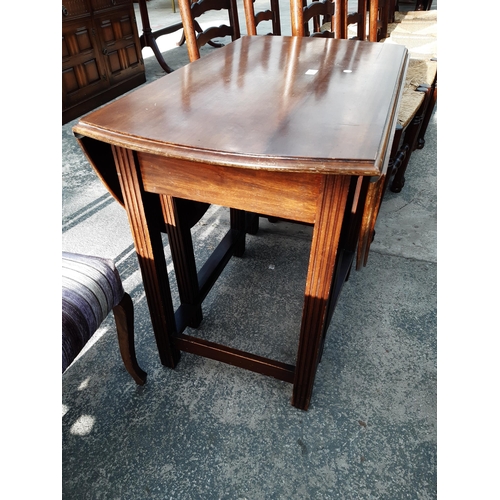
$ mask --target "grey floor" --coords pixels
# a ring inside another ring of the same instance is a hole
[[[136,318],[136,347],[139,364],[149,374],[146,386],[138,388],[122,366],[111,314],[82,354],[62,377],[62,491],[64,499],[242,499],[433,499],[437,497],[436,311],[437,143],[437,108],[428,127],[425,148],[413,153],[401,194],[387,193],[380,215],[367,267],[350,275],[332,320],[309,411],[300,411],[290,406],[291,384],[185,353],[175,371],[160,365],[126,214],[109,195],[87,163],[70,131],[77,120],[62,126],[63,190],[62,249],[114,258],[128,292],[133,296]],[[294,362],[311,231],[307,227],[285,223],[272,224],[262,218],[259,234],[248,237],[245,257],[232,260],[204,304],[204,320],[197,335],[287,362]],[[197,259],[202,262],[228,226],[228,213],[226,208],[213,206],[193,231]],[[175,69],[187,63],[186,46],[175,47],[176,35],[171,49],[165,49],[165,58]],[[151,11],[158,9],[157,25],[164,19],[164,10],[174,20],[170,0],[151,0]],[[154,58],[145,58],[148,82],[164,75]],[[170,263],[167,240],[164,249]]]

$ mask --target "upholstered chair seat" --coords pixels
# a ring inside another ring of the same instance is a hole
[[[116,323],[120,352],[126,368],[137,384],[142,385],[146,380],[146,373],[138,366],[135,354],[134,339],[134,324],[133,304],[129,295],[124,291],[120,276],[112,260],[97,257],[66,252],[62,252],[62,372],[64,373],[94,334],[111,311],[113,311]]]

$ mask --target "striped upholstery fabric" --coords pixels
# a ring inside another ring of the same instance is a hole
[[[103,258],[63,252],[62,257],[62,372],[64,372],[96,331],[109,313],[123,298],[124,292],[119,274],[113,262]]]

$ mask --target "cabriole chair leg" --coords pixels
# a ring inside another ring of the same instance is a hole
[[[134,341],[134,312],[132,299],[128,293],[125,293],[120,303],[113,308],[113,314],[115,319],[120,353],[126,369],[138,385],[142,385],[146,382],[147,374],[139,366],[136,357]]]

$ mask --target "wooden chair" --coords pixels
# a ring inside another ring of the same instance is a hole
[[[66,252],[62,252],[62,374],[66,371],[108,315],[112,310],[115,318],[120,351],[125,367],[138,385],[144,385],[147,375],[139,366],[136,359],[134,343],[134,313],[132,299],[123,289],[119,273],[111,260],[97,257]]]
[[[270,8],[255,14],[255,5],[254,7],[255,0],[244,0],[244,7],[247,32],[248,35],[258,35],[257,30],[257,26],[262,22],[271,21],[272,31],[266,34],[280,36],[281,34],[281,26],[279,6],[279,0],[270,0]]]
[[[404,14],[395,11],[389,13],[388,18],[394,19],[395,23],[388,23],[386,32],[389,36],[379,42],[402,44],[406,46],[410,56],[405,85],[401,99],[397,125],[393,141],[388,171],[384,179],[370,185],[359,239],[356,265],[358,269],[366,264],[371,243],[374,237],[376,219],[387,186],[392,191],[397,193],[401,191],[405,183],[405,173],[413,151],[424,147],[425,142],[424,135],[437,99],[437,89],[436,26],[437,16],[435,11],[427,12],[416,11]],[[380,32],[380,24],[372,23],[371,39],[376,39]]]
[[[214,46],[220,46],[219,42],[214,42],[214,39],[230,36],[232,41],[240,38],[240,31],[237,6],[236,0],[199,0],[195,3],[190,0],[179,0],[179,8],[184,29],[189,58],[191,62],[200,58],[200,48],[208,43]],[[228,24],[223,24],[217,27],[211,26],[203,30],[197,20],[205,13],[214,10],[225,10],[228,16]]]
[[[403,96],[398,121],[403,130],[401,143],[394,159],[396,173],[390,187],[392,192],[400,192],[404,186],[405,180],[404,176],[413,151],[424,148],[425,142],[425,132],[437,100],[437,11],[411,11],[406,13],[396,12],[394,18],[395,22],[388,24],[387,37],[380,42],[385,43],[393,43],[405,45],[410,53],[410,62]]]

